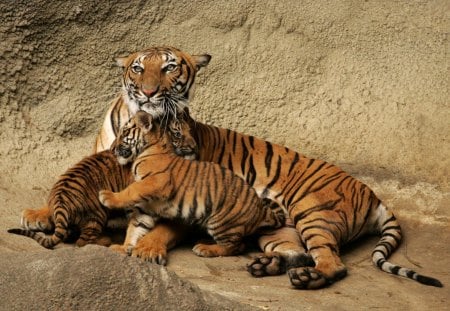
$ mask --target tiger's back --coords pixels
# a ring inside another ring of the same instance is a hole
[[[128,166],[121,166],[117,161],[115,156],[109,151],[103,151],[103,152],[86,157],[69,169],[61,176],[51,189],[47,202],[48,207],[51,211],[53,216],[52,223],[53,223],[54,233],[48,237],[38,231],[23,229],[9,229],[8,232],[27,236],[35,239],[38,243],[47,248],[52,248],[67,238],[69,229],[74,228],[81,233],[76,243],[79,247],[89,243],[109,243],[106,241],[98,240],[107,222],[108,210],[102,205],[98,199],[98,191],[101,189],[110,189],[115,191],[119,191],[127,186],[130,182],[131,174]]]

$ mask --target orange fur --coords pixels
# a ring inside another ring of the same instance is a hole
[[[109,245],[111,240],[101,235],[107,222],[108,210],[100,202],[97,196],[99,189],[121,190],[131,182],[131,176],[129,166],[120,166],[112,152],[105,151],[85,158],[65,172],[55,184],[51,190],[48,200],[48,204],[41,209],[35,211],[27,209],[23,212],[22,224],[26,229],[10,229],[8,232],[24,235],[32,238],[46,248],[52,248],[68,237],[69,229],[79,229],[79,237],[76,242],[76,246],[83,246],[90,243]],[[53,236],[46,237],[38,231],[50,231],[54,230]]]
[[[131,208],[134,210],[122,250],[131,251],[138,240],[154,226],[156,218],[181,219],[189,224],[197,224],[206,228],[209,234],[216,240],[217,244],[213,245],[197,244],[193,251],[200,256],[226,256],[241,252],[243,248],[242,238],[264,227],[281,227],[284,223],[284,211],[276,204],[259,198],[254,190],[230,171],[212,163],[192,161],[176,156],[168,132],[156,122],[145,112],[139,111],[120,131],[118,136],[112,147],[120,163],[128,163],[134,160],[132,170],[136,181],[120,192],[101,191],[99,195],[100,201],[106,206],[113,209]]]

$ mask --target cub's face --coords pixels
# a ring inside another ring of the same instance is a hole
[[[178,113],[182,112],[187,105],[190,98],[193,94],[193,85],[196,74],[200,68],[204,67],[209,63],[211,56],[206,54],[202,55],[190,55],[175,48],[169,47],[155,47],[143,51],[134,53],[126,57],[117,59],[118,65],[124,68],[124,73],[122,82],[125,102],[133,116],[137,111],[142,110],[150,114],[155,118],[174,116]]]
[[[188,121],[184,117],[179,119],[165,120],[169,123],[162,129],[160,121],[156,121],[151,115],[143,111],[138,111],[119,131],[118,135],[111,147],[112,152],[116,155],[119,163],[123,165],[134,161],[143,150],[149,148],[153,148],[153,152],[164,150],[169,152],[173,152],[178,155],[183,156],[188,159],[195,159],[197,155],[197,145],[195,139],[191,134],[191,130]]]
[[[115,140],[111,146],[111,150],[116,156],[118,161],[121,165],[125,165],[134,161],[142,150],[144,149],[146,144],[141,129],[137,125],[135,118],[131,118],[125,125],[120,128],[118,135]]]

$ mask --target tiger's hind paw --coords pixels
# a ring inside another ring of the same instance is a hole
[[[39,210],[31,209],[26,209],[22,212],[21,221],[21,225],[26,229],[36,231],[49,232],[54,229],[54,225],[52,221],[52,214],[48,208],[37,209]]]
[[[316,289],[321,288],[330,284],[338,280],[343,278],[346,274],[346,269],[339,271],[332,279],[328,279],[319,271],[313,267],[302,267],[298,268],[293,268],[288,270],[288,275],[293,286],[299,289]]]
[[[288,275],[292,285],[299,289],[315,289],[320,288],[324,286],[328,283],[324,276],[318,271],[314,268],[308,267],[303,267],[299,268],[293,268],[288,271]]]
[[[286,272],[286,266],[284,258],[277,254],[278,253],[274,253],[269,255],[265,254],[260,255],[253,259],[251,263],[247,264],[247,270],[252,276],[257,277],[269,276],[280,275]]]

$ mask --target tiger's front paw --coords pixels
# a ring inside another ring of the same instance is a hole
[[[118,201],[115,193],[109,190],[101,190],[99,193],[99,199],[102,205],[103,205],[109,208],[113,208],[118,207]]]
[[[153,244],[143,243],[141,239],[137,244],[133,250],[131,254],[132,257],[138,257],[146,261],[157,264],[162,265],[167,265],[167,247],[164,245],[156,243]]]

